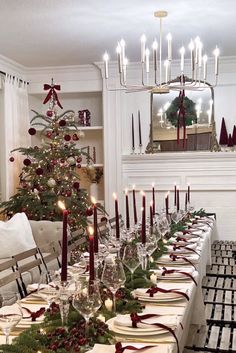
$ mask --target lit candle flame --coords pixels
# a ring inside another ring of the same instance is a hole
[[[134,183],[132,187],[133,189],[134,191],[135,189],[135,185]]]
[[[63,209],[61,210],[66,210],[66,209],[65,205],[63,201],[59,200],[57,204],[58,204],[59,208]]]
[[[92,226],[88,226],[88,231],[89,237],[93,237],[94,233],[94,228]]]
[[[126,187],[125,191],[125,195],[128,195],[128,189]]]
[[[150,204],[151,208],[153,205],[153,201],[151,199]]]
[[[142,196],[145,196],[145,192],[141,190],[140,192]]]
[[[116,201],[117,200],[117,196],[115,192],[113,193],[113,197]]]
[[[94,204],[96,204],[96,201],[95,197],[91,196],[91,202]]]
[[[153,181],[152,186],[154,189],[155,184]]]

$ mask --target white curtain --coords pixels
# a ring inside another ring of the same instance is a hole
[[[8,200],[11,196],[15,194],[17,186],[19,185],[19,175],[21,171],[23,156],[18,152],[11,153],[12,150],[19,147],[29,147],[31,144],[31,139],[28,130],[30,125],[29,118],[29,109],[27,87],[27,83],[21,81],[17,78],[7,74],[3,81],[1,97],[1,112],[0,110],[1,118],[0,120],[1,124],[0,157],[1,165],[0,173],[1,179],[1,200],[3,201]],[[14,162],[10,162],[9,160],[10,156],[14,157]]]

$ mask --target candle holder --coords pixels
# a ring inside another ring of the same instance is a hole
[[[144,146],[140,145],[139,146],[139,153],[140,155],[143,154],[142,147]]]
[[[70,306],[69,298],[73,292],[68,289],[70,284],[70,282],[66,281],[61,281],[60,284],[59,297],[58,295],[59,302],[59,306],[62,324],[63,327],[67,327],[68,321],[69,308]]]
[[[132,150],[131,155],[137,154],[135,152],[135,147],[132,147]]]

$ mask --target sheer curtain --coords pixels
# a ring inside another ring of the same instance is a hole
[[[1,108],[0,112],[1,116],[0,118],[1,126],[0,132],[1,136],[0,145],[0,156],[1,166],[0,170],[1,182],[1,200],[4,201],[9,199],[16,191],[16,189],[19,184],[19,175],[21,171],[23,158],[18,151],[11,154],[11,152],[14,148],[23,147],[27,147],[31,145],[31,139],[28,130],[30,125],[29,118],[29,109],[27,87],[27,83],[20,80],[10,75],[7,75],[3,80],[3,87],[1,95]],[[10,156],[14,156],[14,162],[9,161]]]

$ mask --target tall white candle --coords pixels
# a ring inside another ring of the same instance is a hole
[[[207,73],[207,59],[208,61],[207,55],[204,55],[203,58],[203,80],[206,81]]]
[[[121,51],[121,62],[122,66],[124,65],[125,53],[125,43],[124,39],[121,39],[120,43]]]
[[[219,53],[219,49],[216,45],[216,47],[213,53],[215,57],[215,75],[217,76],[219,73],[219,57],[220,51]]]
[[[109,57],[107,52],[105,52],[105,54],[103,56],[105,71],[105,77],[107,80],[109,75],[108,74],[108,63]]]
[[[167,60],[166,59],[164,63],[165,69],[165,81],[167,84],[168,80],[168,75],[169,61]]]
[[[199,56],[199,47],[200,39],[198,35],[195,39],[195,62],[196,66],[198,64]]]
[[[119,73],[122,73],[123,69],[122,70],[122,65],[121,50],[121,46],[119,42],[116,49],[117,57],[118,57],[118,61]]]
[[[158,45],[157,40],[154,40],[152,45],[153,53],[154,70],[155,72],[157,69],[157,53]]]
[[[201,41],[199,41],[198,50],[198,65],[200,69],[202,66],[202,49],[203,45]]]
[[[168,54],[168,60],[171,61],[172,59],[172,37],[171,33],[168,33],[167,38]]]
[[[123,78],[124,84],[126,81],[126,76],[128,61],[129,60],[125,57],[123,61]]]
[[[146,61],[145,59],[146,67],[146,73],[149,73],[150,69],[149,66],[149,62],[150,50],[147,48],[145,51],[145,57]]]
[[[141,62],[144,63],[145,61],[145,57],[146,41],[146,36],[143,34],[140,39],[141,43]]]
[[[183,74],[184,68],[184,62],[185,48],[182,46],[180,50],[181,60],[181,71]]]
[[[191,40],[189,44],[190,55],[191,61],[191,69],[193,73],[195,67],[194,58],[194,43],[192,39]]]

